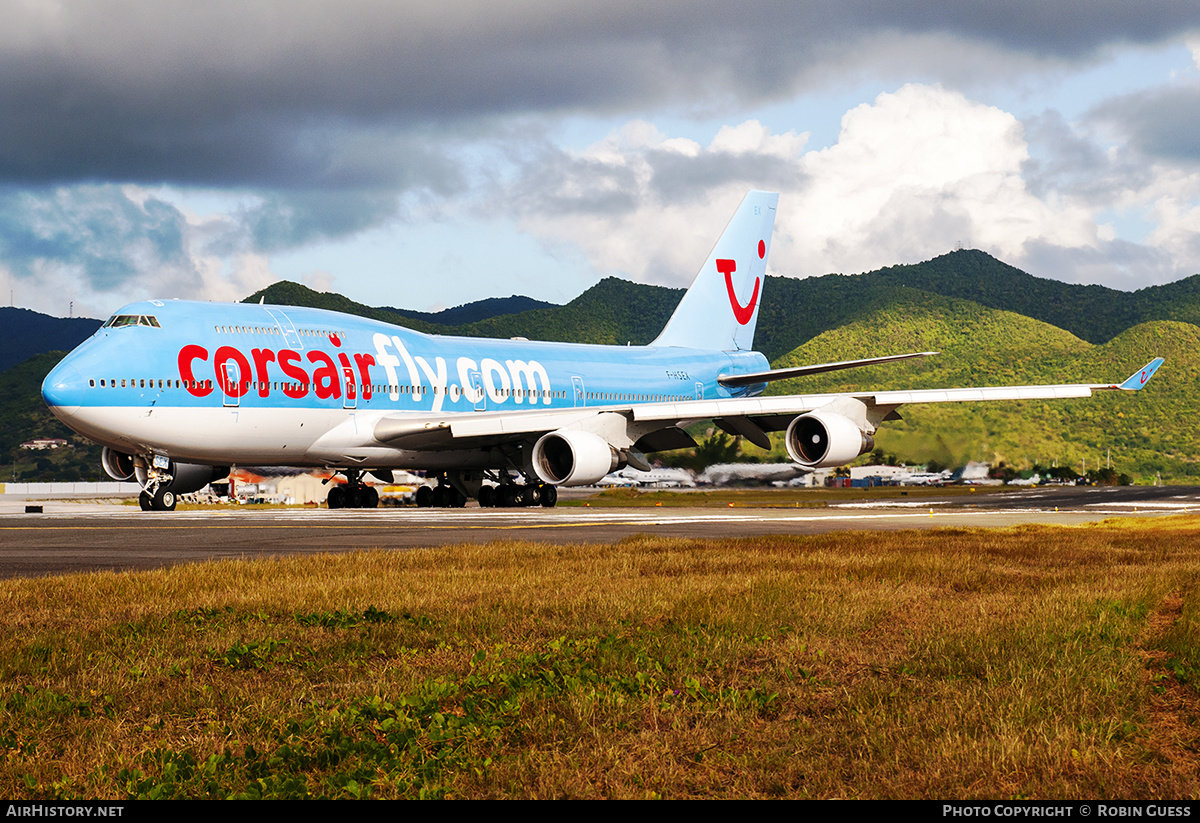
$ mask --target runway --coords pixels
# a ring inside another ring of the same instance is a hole
[[[37,501],[44,513],[25,514],[25,500],[0,500],[0,577],[144,569],[223,558],[249,558],[369,549],[398,550],[466,542],[525,540],[544,542],[613,542],[640,533],[687,538],[720,538],[776,534],[808,535],[831,531],[958,527],[996,527],[1036,523],[1074,525],[1115,517],[1200,513],[1200,487],[1125,487],[1113,489],[1048,488],[944,498],[874,499],[866,492],[862,499],[831,501],[827,508],[749,507],[717,508],[591,508],[564,506],[552,509],[434,509],[388,508],[372,510],[285,509],[228,509],[144,513],[128,506],[65,500]]]

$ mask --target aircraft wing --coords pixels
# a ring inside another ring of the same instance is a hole
[[[883,420],[896,419],[895,409],[904,404],[1014,400],[1084,398],[1096,391],[1117,390],[1133,391],[1142,388],[1164,361],[1158,357],[1120,383],[1066,384],[857,392],[621,404],[577,408],[449,414],[439,418],[397,414],[381,418],[373,431],[377,441],[403,448],[453,448],[471,441],[519,440],[563,429],[580,429],[597,434],[621,449],[640,444],[643,452],[694,444],[681,428],[699,420],[712,419],[723,429],[744,437],[763,448],[771,447],[765,432],[785,430],[800,415],[823,410],[851,421],[866,433],[872,433]],[[672,428],[685,439],[669,436]]]
[[[790,368],[770,370],[762,372],[718,377],[718,383],[728,387],[741,387],[808,375],[894,362],[909,359],[936,355],[939,352],[917,352],[911,353],[803,366]]]

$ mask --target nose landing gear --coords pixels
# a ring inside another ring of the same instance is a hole
[[[151,455],[146,468],[143,489],[139,495],[139,505],[142,511],[174,511],[177,504],[177,496],[171,488],[175,479],[170,467],[170,463],[165,458],[158,455]]]
[[[142,511],[174,511],[178,502],[175,493],[161,484],[157,484],[153,492],[148,488],[143,490],[139,495],[139,504]]]

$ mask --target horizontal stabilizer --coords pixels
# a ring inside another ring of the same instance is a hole
[[[904,354],[812,365],[747,374],[718,377],[719,384],[729,387],[738,387],[815,374],[935,355],[940,352],[917,352]]]

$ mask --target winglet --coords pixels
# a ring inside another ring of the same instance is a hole
[[[1122,383],[1114,387],[1124,390],[1139,390],[1148,382],[1158,369],[1164,362],[1164,358],[1155,358],[1140,370],[1133,374]]]

